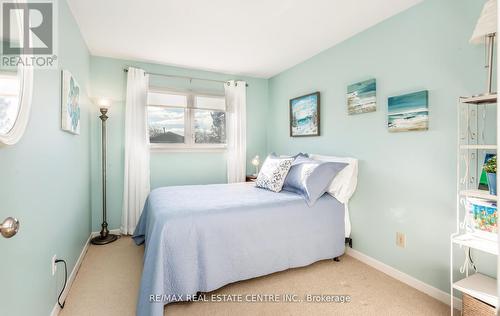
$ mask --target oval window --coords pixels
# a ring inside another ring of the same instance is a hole
[[[7,135],[13,128],[17,120],[19,114],[20,106],[20,82],[16,72],[9,72],[5,71],[0,73],[0,135]]]
[[[12,65],[6,68],[0,68],[0,145],[11,145],[17,143],[23,135],[27,125],[30,113],[33,84],[33,68],[24,66],[22,62],[17,65]],[[0,34],[0,44],[3,52],[3,45],[19,43],[23,34],[21,22],[22,18],[20,14],[21,10],[14,10],[15,14],[13,14],[10,26],[11,30],[6,37],[2,38]],[[22,56],[30,57],[30,55],[25,53],[23,49]],[[31,31],[28,36],[31,41],[32,39]],[[15,59],[16,55],[11,56]]]

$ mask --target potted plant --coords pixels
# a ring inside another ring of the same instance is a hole
[[[497,168],[496,155],[488,160],[484,166],[484,169],[487,175],[489,191],[491,195],[496,195],[496,172]]]

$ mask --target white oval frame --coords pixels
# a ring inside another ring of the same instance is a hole
[[[18,63],[17,75],[19,79],[19,108],[16,120],[10,131],[5,134],[0,134],[0,145],[14,145],[21,139],[26,129],[30,117],[33,86],[33,67],[27,67],[21,63]],[[21,29],[20,17],[18,21],[20,29]]]
[[[0,134],[0,143],[4,145],[14,145],[20,140],[24,133],[26,129],[28,123],[31,110],[32,93],[33,85],[33,69],[30,67],[21,66],[21,64],[18,68],[18,76],[20,85],[19,96],[19,109],[17,117],[15,122],[13,126],[9,132],[5,134]]]

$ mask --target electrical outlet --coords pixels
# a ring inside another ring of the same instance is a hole
[[[51,260],[51,266],[52,276],[54,276],[57,270],[57,266],[55,260],[56,262],[57,255],[53,255],[53,256]]]
[[[396,244],[397,246],[402,248],[406,248],[406,235],[404,233],[398,232],[396,234]]]

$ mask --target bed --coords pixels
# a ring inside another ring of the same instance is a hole
[[[151,191],[133,237],[136,244],[145,244],[144,264],[136,315],[143,316],[163,315],[164,305],[172,302],[187,300],[198,292],[209,292],[233,282],[261,276],[291,268],[305,266],[320,260],[335,258],[343,254],[345,250],[344,205],[328,194],[324,194],[313,206],[308,206],[300,195],[284,191],[277,193],[255,187],[252,183],[224,184],[166,187]]]

